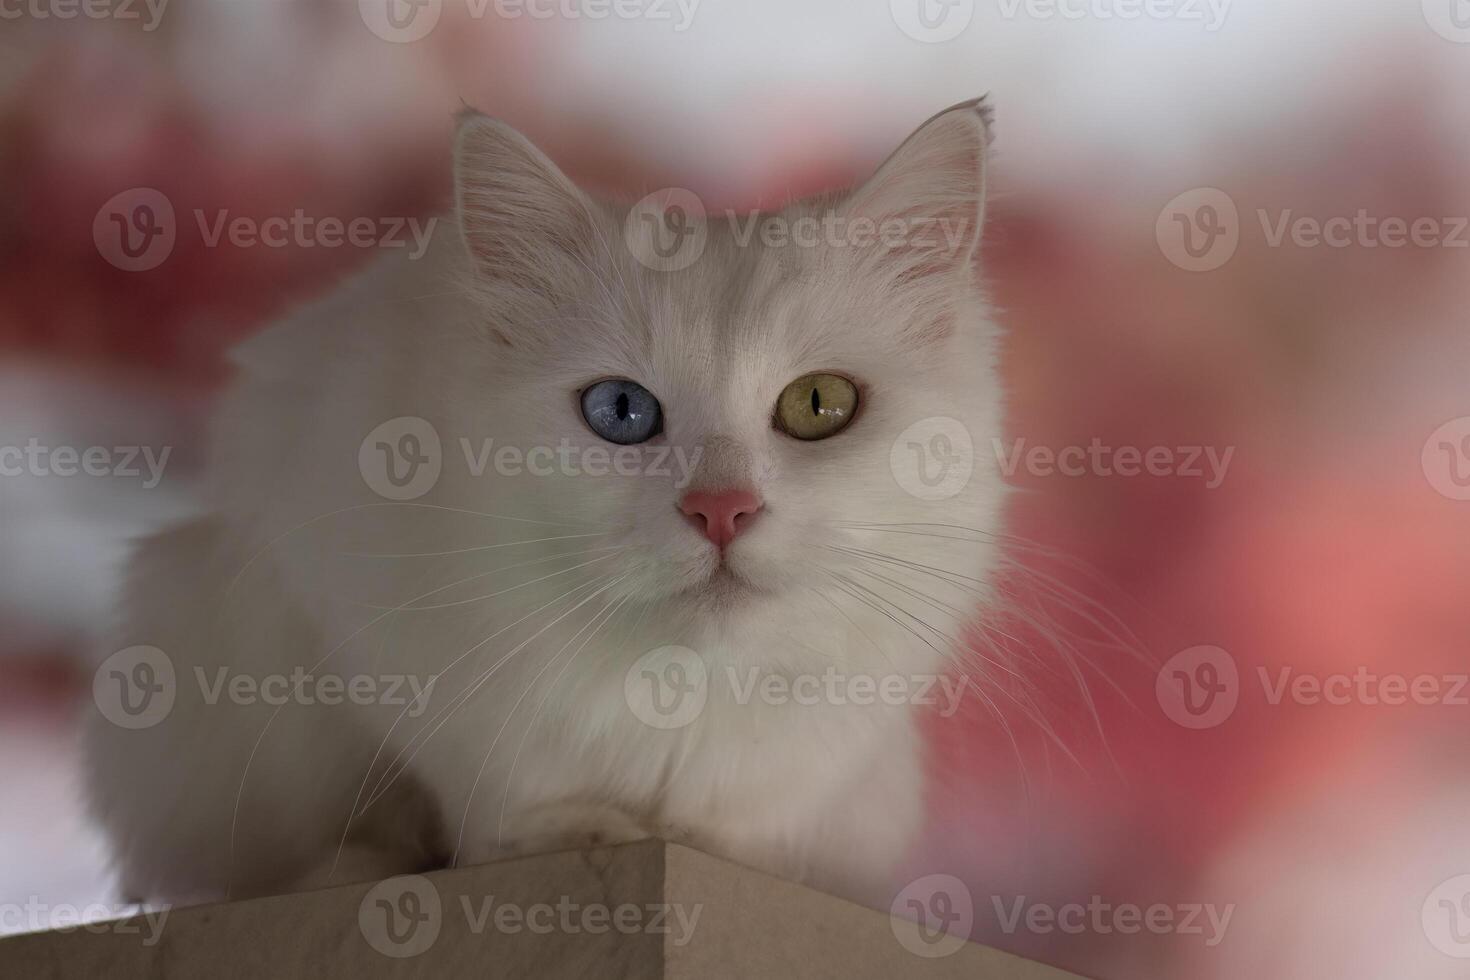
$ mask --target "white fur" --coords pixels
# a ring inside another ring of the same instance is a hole
[[[880,895],[921,825],[926,778],[914,707],[734,703],[725,669],[906,676],[952,669],[975,597],[904,565],[868,562],[832,547],[863,549],[984,581],[995,559],[990,535],[884,533],[843,523],[996,528],[1003,492],[995,461],[979,451],[971,483],[954,499],[928,503],[904,492],[889,469],[890,446],[907,426],[932,416],[961,419],[981,448],[1000,432],[1000,402],[993,367],[995,337],[975,271],[988,131],[982,105],[970,103],[935,117],[859,191],[795,203],[784,214],[929,215],[968,222],[969,236],[948,262],[910,249],[740,247],[724,220],[710,220],[706,252],[690,269],[663,273],[640,266],[623,242],[623,209],[587,198],[519,134],[481,116],[464,119],[457,144],[459,228],[442,227],[424,260],[391,259],[246,344],[213,430],[209,517],[145,541],[135,561],[115,647],[147,643],[167,651],[179,675],[175,708],[158,726],[127,732],[98,719],[89,734],[94,809],[109,831],[126,891],[155,901],[251,894],[535,850],[658,834],[859,898]],[[653,443],[702,452],[692,486],[755,485],[766,508],[729,551],[730,576],[715,578],[718,554],[678,510],[674,480],[644,476],[471,476],[459,439],[520,447],[598,444],[578,412],[577,390],[604,377],[634,378],[661,399],[667,428]],[[299,667],[342,676],[405,673],[438,681],[412,718],[398,705],[206,704],[194,668],[260,677]],[[377,425],[400,415],[429,419],[443,440],[443,476],[425,497],[396,505],[374,495],[358,469],[358,446]],[[696,650],[711,671],[708,706],[691,725],[666,731],[644,725],[626,704],[623,679],[638,656],[671,643]],[[772,409],[783,386],[808,371],[839,371],[860,383],[862,407],[852,427],[827,441],[798,442],[772,428]],[[360,812],[392,760],[409,763],[386,797]],[[876,610],[836,574],[895,603]],[[926,604],[872,574],[944,601]]]

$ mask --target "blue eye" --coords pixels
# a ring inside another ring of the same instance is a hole
[[[581,406],[584,418],[594,432],[608,441],[622,445],[642,443],[662,432],[662,412],[657,399],[646,389],[631,380],[604,380],[589,387],[582,393]]]

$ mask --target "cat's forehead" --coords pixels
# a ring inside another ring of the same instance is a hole
[[[802,356],[813,348],[829,344],[823,296],[836,285],[824,279],[821,257],[790,248],[773,247],[743,235],[722,221],[711,221],[701,255],[690,267],[667,273],[635,262],[621,270],[629,301],[625,325],[658,366],[687,370],[717,369],[728,373],[743,364],[762,365]]]

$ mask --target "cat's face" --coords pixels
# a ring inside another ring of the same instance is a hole
[[[488,335],[504,366],[495,388],[500,424],[527,445],[567,446],[564,462],[520,498],[539,515],[595,528],[593,546],[619,549],[604,570],[622,576],[609,594],[670,601],[697,616],[731,622],[771,614],[798,595],[839,606],[914,593],[954,604],[987,570],[1001,490],[990,445],[999,434],[999,402],[992,366],[994,334],[975,280],[982,206],[986,121],[974,105],[937,116],[902,147],[866,186],[846,195],[804,201],[757,219],[706,215],[699,258],[677,271],[657,268],[638,232],[645,215],[588,200],[518,133],[479,117],[464,122],[459,143],[460,215]]]

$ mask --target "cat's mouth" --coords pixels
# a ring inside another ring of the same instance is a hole
[[[732,568],[728,561],[720,561],[705,579],[683,590],[683,594],[698,601],[727,606],[752,600],[767,591]]]

